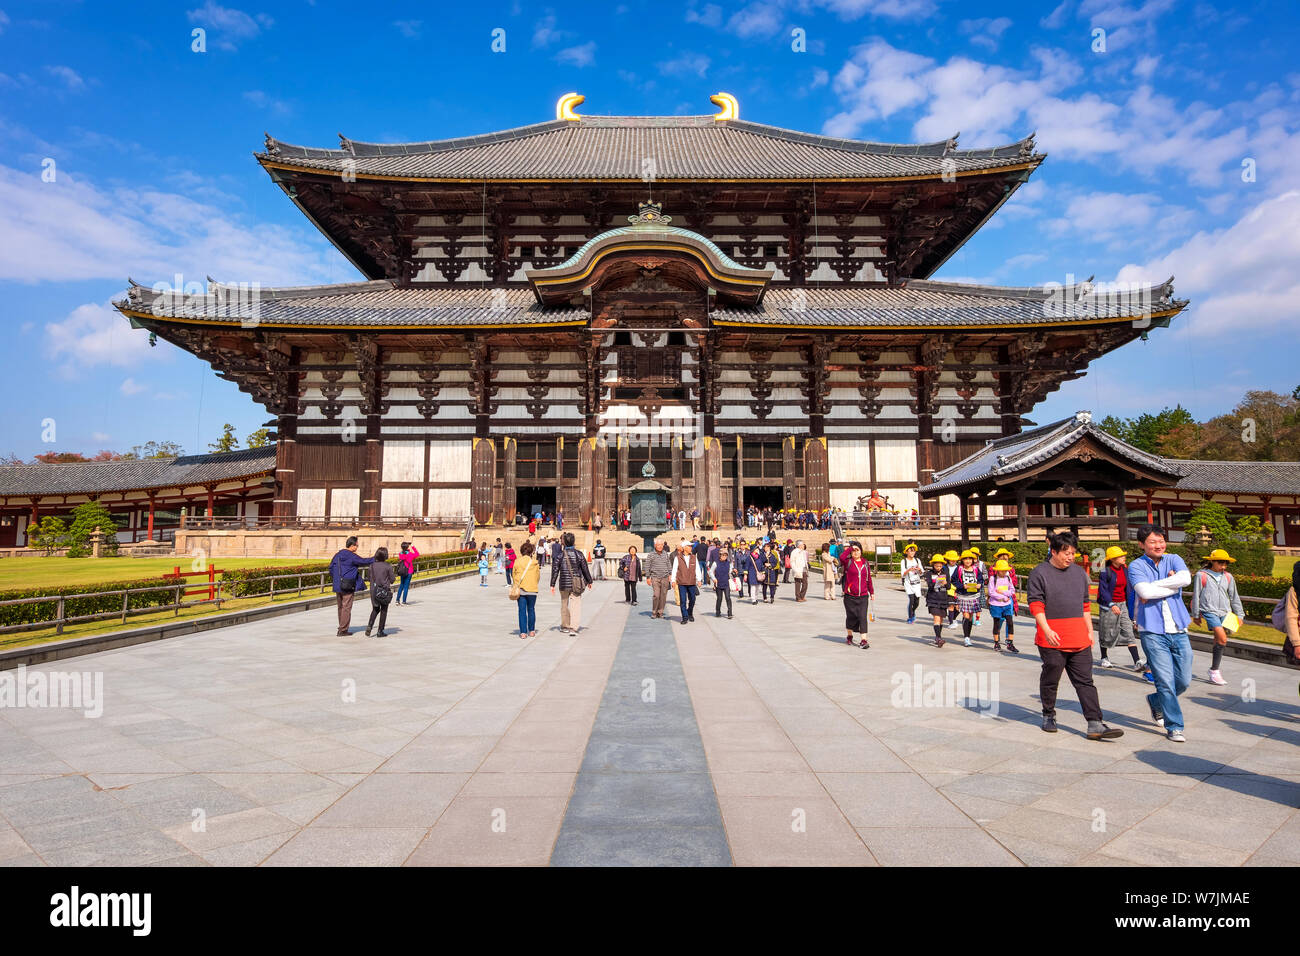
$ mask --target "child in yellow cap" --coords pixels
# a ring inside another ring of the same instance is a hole
[[[927,610],[932,617],[934,636],[933,644],[937,647],[942,647],[945,643],[942,637],[944,616],[951,600],[949,593],[951,584],[946,567],[945,555],[935,553],[930,560],[930,568],[922,574],[922,584],[924,589]]]
[[[1236,561],[1223,549],[1216,549],[1202,559],[1206,566],[1194,576],[1191,607],[1197,623],[1202,624],[1212,631],[1214,640],[1209,680],[1216,685],[1227,684],[1220,672],[1223,649],[1227,645],[1228,629],[1224,623],[1231,613],[1239,621],[1245,616],[1234,578],[1227,569],[1229,563]]]

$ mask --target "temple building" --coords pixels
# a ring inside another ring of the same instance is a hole
[[[920,498],[917,488],[993,440],[1016,434],[1033,405],[1096,358],[1161,326],[1187,304],[1173,297],[1172,283],[1114,291],[1084,282],[1037,288],[991,287],[930,279],[1044,162],[1031,137],[996,148],[960,149],[956,141],[903,145],[835,139],[740,120],[733,99],[719,93],[717,116],[590,117],[572,112],[581,97],[565,97],[554,121],[459,139],[382,146],[345,139],[334,149],[293,146],[269,137],[257,159],[277,186],[362,274],[362,282],[272,290],[215,281],[197,290],[133,284],[118,307],[135,325],[202,358],[275,416],[277,444],[273,513],[279,523],[318,518],[512,521],[517,512],[562,507],[570,523],[619,507],[647,460],[672,492],[672,506],[726,525],[743,505],[846,509],[874,489],[925,514],[956,513],[956,498]]]

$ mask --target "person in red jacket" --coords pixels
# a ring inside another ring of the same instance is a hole
[[[1042,728],[1045,732],[1057,733],[1055,702],[1062,670],[1068,674],[1088,723],[1086,737],[1091,740],[1112,739],[1123,735],[1123,731],[1103,724],[1097,689],[1093,681],[1091,652],[1093,632],[1089,595],[1090,579],[1085,569],[1075,562],[1078,539],[1071,531],[1048,534],[1050,557],[1032,570],[1028,585],[1029,608],[1037,624],[1036,640],[1041,660],[1040,697],[1044,717]]]
[[[870,648],[867,634],[870,611],[870,600],[874,593],[870,566],[863,556],[860,542],[853,541],[842,558],[843,584],[843,598],[846,614],[846,643],[853,645],[855,632],[860,635],[860,648]]]

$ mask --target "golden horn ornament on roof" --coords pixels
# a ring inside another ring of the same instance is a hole
[[[585,101],[585,96],[572,92],[562,95],[556,103],[556,120],[578,121],[581,115],[574,113],[574,108]]]
[[[721,108],[720,112],[714,115],[714,120],[733,120],[739,118],[739,110],[737,98],[727,92],[718,92],[710,97],[710,101]]]

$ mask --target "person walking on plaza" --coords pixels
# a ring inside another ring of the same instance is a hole
[[[980,609],[980,593],[984,584],[984,578],[979,569],[976,554],[968,548],[960,556],[960,563],[952,575],[952,584],[955,589],[958,611],[961,616],[965,647],[972,646],[971,636],[974,617]]]
[[[924,571],[924,567],[917,557],[917,544],[909,543],[904,548],[903,557],[900,562],[900,578],[904,591],[907,596],[907,624],[914,624],[916,612],[919,606],[923,593],[921,578]]]
[[[643,576],[642,562],[639,557],[635,546],[630,546],[626,555],[620,560],[619,569],[619,577],[624,582],[625,590],[625,602],[633,606],[637,605],[637,582],[641,580]]]
[[[830,544],[823,544],[821,551],[821,556],[824,591],[824,599],[828,601],[834,600],[834,592],[838,562],[832,553]]]
[[[781,567],[779,553],[770,542],[763,544],[763,549],[760,559],[764,570],[763,585],[763,599],[765,603],[775,603]]]
[[[806,597],[808,586],[809,556],[803,540],[798,540],[790,555],[790,571],[792,575],[795,587],[795,601],[799,603],[806,602]]]
[[[480,578],[480,586],[484,587],[488,586],[487,579],[491,569],[490,552],[486,545],[478,554],[478,570]]]
[[[592,567],[595,579],[599,580],[603,580],[605,567],[606,549],[598,537],[592,549],[592,554],[593,558]]]
[[[373,563],[374,558],[361,558],[357,556],[358,539],[355,535],[346,538],[345,547],[336,553],[331,560],[329,570],[334,592],[337,597],[338,636],[348,636],[352,606],[356,592],[364,589],[364,584],[360,576],[360,568],[368,566]]]
[[[677,588],[683,624],[694,621],[693,611],[699,589],[698,584],[699,576],[698,571],[699,565],[689,546],[689,542],[683,539],[673,561],[670,574],[672,585]]]
[[[960,560],[958,552],[954,550],[948,550],[944,555],[946,564],[945,569],[951,582],[952,577],[959,566]],[[955,586],[950,592],[951,600],[947,614],[947,626],[951,628],[956,627],[958,615]]]
[[[529,541],[521,545],[512,589],[517,591],[519,634],[521,640],[536,636],[536,603],[540,580],[540,565],[534,554],[534,547]]]
[[[1234,578],[1227,570],[1228,563],[1236,561],[1223,549],[1216,549],[1202,559],[1208,566],[1197,572],[1193,579],[1192,607],[1197,623],[1207,627],[1214,636],[1211,665],[1208,676],[1210,681],[1217,685],[1227,684],[1220,671],[1223,649],[1227,646],[1228,631],[1238,629],[1245,615]]]
[[[1007,650],[1011,653],[1019,653],[1014,644],[1014,621],[1017,603],[1017,594],[1014,570],[1006,558],[999,558],[991,570],[986,589],[993,631],[993,650],[998,651],[1002,650],[1000,639],[1002,627],[1006,629]]]
[[[645,559],[645,575],[652,589],[652,618],[663,618],[667,593],[671,583],[672,561],[672,554],[668,552],[662,539],[654,542],[654,551]]]
[[[860,546],[853,543],[848,559],[844,564],[843,599],[846,615],[846,643],[853,645],[855,632],[860,636],[860,647],[864,649],[871,647],[867,637],[871,598],[874,594],[870,565],[864,558]]]
[[[1110,546],[1105,553],[1104,564],[1098,580],[1097,595],[1099,625],[1100,667],[1108,669],[1116,665],[1109,659],[1109,650],[1118,647],[1126,647],[1131,654],[1135,669],[1143,670],[1132,620],[1136,596],[1128,587],[1127,556],[1123,547]]]
[[[1168,739],[1173,742],[1185,742],[1183,714],[1177,698],[1190,686],[1193,664],[1191,647],[1187,631],[1191,616],[1182,601],[1181,589],[1191,584],[1191,576],[1182,558],[1175,554],[1167,554],[1167,538],[1162,528],[1149,524],[1141,527],[1136,535],[1145,552],[1129,566],[1128,581],[1137,598],[1135,622],[1146,659],[1154,677],[1155,692],[1146,697],[1153,721],[1165,730]]]
[[[942,636],[945,616],[951,601],[949,593],[952,587],[946,565],[946,560],[944,554],[935,554],[931,557],[929,570],[923,573],[922,580],[927,610],[933,618],[934,638],[933,644],[937,647],[942,647],[945,642]]]
[[[755,543],[754,547],[745,546],[742,558],[739,562],[740,570],[746,584],[746,591],[753,605],[758,603],[758,592],[765,577],[765,565],[761,556],[761,552]]]
[[[411,579],[415,571],[415,561],[419,556],[418,550],[414,548],[410,542],[402,542],[398,561],[397,572],[399,576],[399,585],[395,600],[395,604],[409,605],[409,591]]]
[[[784,569],[783,583],[791,583],[792,571],[792,567],[791,556],[794,549],[794,543],[792,539],[787,539],[785,546],[780,549],[780,553],[781,563]]]
[[[393,586],[395,579],[395,569],[388,561],[389,553],[386,547],[379,547],[373,557],[369,572],[371,587],[370,591],[372,609],[365,632],[366,637],[371,637],[375,622],[378,616],[378,630],[374,637],[381,638],[386,636],[385,629],[388,607],[393,598]]]
[[[1045,732],[1057,733],[1055,702],[1062,671],[1067,674],[1076,692],[1087,723],[1086,737],[1091,740],[1113,739],[1123,735],[1123,730],[1105,725],[1092,673],[1092,648],[1093,636],[1090,597],[1090,580],[1086,571],[1076,563],[1077,539],[1071,531],[1048,534],[1050,557],[1032,570],[1028,585],[1029,608],[1037,624],[1036,641],[1042,663],[1040,679],[1040,699],[1044,718],[1042,728]]]
[[[727,607],[727,618],[731,619],[733,614],[730,585],[732,574],[730,552],[726,545],[720,546],[714,559],[709,565],[708,574],[714,584],[716,597],[715,617],[721,617],[721,610],[724,599]]]
[[[585,559],[574,547],[575,537],[572,532],[565,532],[562,538],[562,551],[554,558],[550,581],[550,590],[553,595],[558,581],[561,592],[561,630],[575,636],[581,628],[581,598],[584,591],[594,587],[594,581]]]

